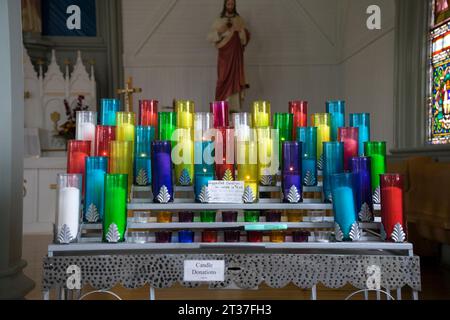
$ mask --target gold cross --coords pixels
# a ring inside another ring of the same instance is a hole
[[[125,103],[125,111],[128,112],[133,112],[133,94],[142,92],[142,88],[133,88],[133,82],[132,77],[129,77],[127,81],[124,89],[118,89],[117,92],[119,95],[122,94],[124,95]]]

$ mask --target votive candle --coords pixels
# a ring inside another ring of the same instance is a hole
[[[284,243],[285,241],[285,233],[282,231],[275,230],[271,232],[270,239],[272,243]]]
[[[371,158],[371,172],[372,188],[373,194],[380,186],[380,175],[386,173],[386,142],[375,142],[371,141],[364,144],[364,152],[365,156]]]
[[[224,241],[228,243],[235,243],[240,242],[240,236],[241,232],[238,230],[225,230],[224,233]]]
[[[354,175],[355,180],[354,184],[355,202],[359,220],[363,222],[371,222],[374,220],[373,209],[372,193],[371,182],[371,158],[367,157],[355,157],[351,159],[351,168]]]
[[[256,223],[254,222],[259,222],[260,217],[260,213],[259,211],[255,211],[245,210],[244,213],[244,218],[245,222],[251,222]]]
[[[312,123],[312,126],[317,127],[317,162],[318,170],[323,170],[323,142],[330,142],[331,134],[331,118],[330,114],[326,113],[313,114],[311,119]]]
[[[147,186],[151,185],[151,144],[155,137],[155,128],[150,126],[137,126],[136,129],[135,145],[134,168],[134,184],[140,186]]]
[[[229,127],[224,127],[216,129],[216,137],[214,142],[215,148],[215,172],[217,180],[226,180],[231,181],[235,180],[235,175],[234,164],[235,160],[234,153],[234,132],[233,128]]]
[[[177,114],[177,128],[193,129],[194,119],[195,107],[194,102],[185,100],[177,100],[175,110]]]
[[[324,157],[323,180],[323,190],[324,198],[325,202],[332,202],[332,195],[331,176],[334,174],[344,173],[344,148],[343,143],[339,142],[326,142],[323,144],[324,152]]]
[[[371,140],[370,127],[370,114],[368,113],[353,113],[355,114],[350,114],[349,119],[350,117],[350,127],[357,127],[359,130],[359,146],[358,148],[359,152],[359,156],[363,156],[364,154],[364,143],[369,141]]]
[[[133,146],[131,141],[110,141],[110,164],[109,169],[110,173],[115,174],[126,174],[128,178],[128,194],[131,195],[131,187],[133,183]]]
[[[172,154],[172,160],[175,166],[175,179],[176,185],[181,186],[192,186],[194,181],[194,143],[191,129],[182,128],[178,128],[175,133],[176,138],[174,148]]]
[[[335,174],[331,175],[331,184],[333,200],[333,204],[335,223],[338,224],[343,234],[343,240],[350,240],[350,232],[353,224],[357,222],[357,215],[355,205],[355,199],[353,189],[354,173],[342,173],[340,174]]]
[[[308,102],[306,101],[292,101],[290,102],[289,103],[289,112],[294,115],[293,116],[293,126],[292,135],[293,140],[297,140],[297,129],[300,127],[307,127]]]
[[[397,174],[381,174],[380,178],[381,188],[381,215],[382,225],[388,241],[403,242],[407,240],[407,226],[404,211],[404,179],[403,175]]]
[[[171,142],[176,138],[172,136],[176,129],[176,121],[177,117],[175,112],[159,112],[158,115],[158,132],[157,136],[160,141],[171,141]]]
[[[102,222],[104,214],[105,176],[108,171],[108,158],[104,157],[86,157],[86,174],[85,189],[86,191],[84,205],[84,214],[83,218],[84,222],[93,223]]]
[[[247,234],[247,241],[253,243],[259,243],[263,242],[263,232],[259,231],[248,231]]]
[[[237,146],[237,181],[244,181],[244,188],[250,187],[253,193],[255,200],[259,198],[259,192],[258,169],[258,165],[257,158],[258,152],[256,136],[256,131],[252,130],[251,136],[249,140],[240,142]]]
[[[68,141],[67,164],[67,174],[81,174],[84,182],[85,178],[85,159],[90,156],[91,150],[91,141],[83,141],[72,140]],[[83,186],[83,196],[84,194],[84,184]]]
[[[279,161],[280,157],[277,154],[281,153],[279,149],[279,145],[276,141],[278,136],[278,131],[274,130],[269,127],[264,128],[257,128],[258,144],[258,165],[259,181],[261,185],[268,186],[275,185],[277,181],[276,173],[278,173],[279,165]]]
[[[212,223],[216,221],[216,211],[201,211],[200,214],[201,222],[206,223]]]
[[[358,156],[358,146],[359,144],[358,139],[358,135],[359,129],[355,127],[342,127],[338,129],[338,141],[344,143],[344,171],[351,171],[351,158]]]
[[[178,232],[178,237],[179,243],[193,243],[195,234],[193,231],[187,230],[182,230]]]
[[[159,102],[156,100],[140,100],[139,103],[139,119],[138,124],[141,126],[150,126],[155,128],[155,132],[157,132],[158,122],[158,106]]]
[[[204,230],[202,233],[202,242],[205,243],[216,243],[218,238],[217,231],[213,230]]]
[[[326,112],[330,114],[331,116],[331,136],[330,134],[331,141],[337,141],[338,137],[338,128],[343,127],[345,127],[345,101],[341,101],[340,100],[336,101],[327,101],[326,104]]]
[[[318,182],[317,175],[318,175],[317,170],[317,127],[297,127],[297,141],[302,142],[302,151],[301,155],[302,159],[302,177],[304,186],[317,186]]]
[[[194,213],[192,212],[178,212],[179,222],[184,223],[192,223],[194,220]]]
[[[301,155],[302,147],[302,143],[295,141],[291,141],[287,142],[284,142],[282,146],[282,168],[281,172],[282,178],[282,182],[283,202],[289,202],[293,203],[302,202],[302,179],[301,175],[302,169],[301,167],[302,163]],[[295,198],[298,196],[298,199]]]
[[[119,141],[131,141],[134,148],[135,134],[135,126],[136,118],[134,112],[118,112],[116,116],[116,139]]]
[[[167,188],[167,192],[170,198],[168,202],[173,202],[173,191],[172,174],[171,145],[170,141],[153,141],[152,144],[151,155],[152,153],[152,190],[154,198],[154,202],[160,202],[157,197],[164,188],[163,187]]]
[[[275,113],[274,115],[273,128],[278,131],[279,139],[279,150],[281,150],[281,147],[284,141],[292,141],[293,139],[292,131],[293,129],[293,114],[287,113]],[[279,156],[280,164],[281,162],[281,154],[280,152]]]
[[[116,126],[116,113],[119,112],[120,108],[120,100],[116,99],[101,99],[101,104],[100,121],[100,125],[107,126]]]
[[[90,155],[94,155],[95,143],[95,134],[97,122],[97,113],[92,111],[77,111],[76,114],[76,140],[83,141],[91,141],[91,151]]]
[[[210,105],[210,111],[213,115],[214,120],[213,121],[213,127],[216,128],[225,127],[229,126],[229,105],[227,101],[215,101],[217,102],[212,102]]]
[[[103,223],[103,241],[108,242],[120,242],[124,241],[125,231],[126,233],[127,215],[127,201],[128,179],[127,174],[107,174],[105,180],[105,213]]]
[[[96,128],[95,147],[95,151],[94,153],[96,157],[109,157],[109,144],[110,142],[115,140],[115,133],[116,127],[114,126],[108,126],[98,125]]]
[[[252,114],[253,120],[253,124],[255,128],[266,127],[270,127],[271,125],[270,121],[271,119],[271,104],[267,101],[255,101],[253,104],[253,109],[252,107],[253,112]]]
[[[168,212],[162,211],[157,213],[157,222],[160,223],[171,223],[172,221],[172,212]]]

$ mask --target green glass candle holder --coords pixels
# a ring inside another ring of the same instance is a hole
[[[371,158],[371,177],[372,189],[374,193],[379,189],[380,185],[380,175],[386,173],[386,142],[378,142],[373,141],[364,143],[364,155]]]
[[[293,139],[292,131],[293,129],[293,114],[287,113],[275,113],[274,115],[273,126],[274,129],[278,130],[279,136],[279,149],[280,151],[283,143],[283,142],[292,141]],[[279,160],[281,164],[281,151],[279,154]]]
[[[160,141],[172,141],[172,136],[176,128],[177,115],[176,112],[159,112],[158,115],[158,134],[157,136]]]
[[[260,212],[258,211],[253,211],[247,210],[245,211],[244,212],[244,216],[245,222],[251,222],[255,223],[259,222],[260,214]]]
[[[200,211],[200,216],[201,222],[206,223],[212,223],[216,222],[216,211],[202,211],[201,213]]]
[[[105,178],[105,213],[103,223],[103,241],[111,243],[115,243],[124,241],[125,231],[126,231],[127,211],[127,201],[128,179],[128,174],[107,174]]]

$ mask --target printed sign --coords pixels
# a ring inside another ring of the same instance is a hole
[[[225,260],[184,260],[184,281],[189,282],[224,282],[225,264]]]
[[[244,191],[244,181],[209,181],[208,183],[209,199],[208,203],[242,203],[244,199],[242,199]]]

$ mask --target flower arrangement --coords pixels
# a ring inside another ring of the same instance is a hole
[[[64,103],[67,119],[67,120],[64,124],[60,126],[58,132],[58,136],[64,137],[66,140],[70,140],[75,139],[76,121],[76,112],[81,111],[85,111],[90,108],[84,103],[85,96],[79,95],[77,99],[74,103],[76,103],[75,107],[71,107],[65,98]]]

